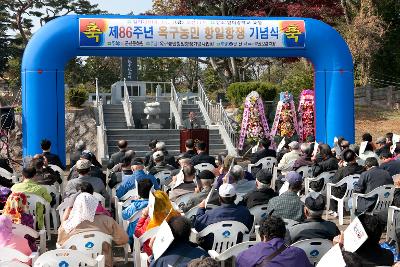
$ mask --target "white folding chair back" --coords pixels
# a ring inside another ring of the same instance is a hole
[[[187,204],[188,201],[193,197],[194,193],[189,193],[182,195],[175,199],[177,200],[174,201],[178,206],[182,204]]]
[[[297,173],[302,174],[303,179],[305,178],[312,177],[312,166],[303,166],[299,167],[296,171]]]
[[[10,267],[14,265],[10,263],[16,261],[25,262],[29,262],[31,259],[34,260],[37,258],[37,253],[33,253],[29,256],[26,255],[19,251],[18,250],[6,247],[2,247],[0,250],[0,264],[5,264],[2,266],[8,266]]]
[[[271,187],[275,192],[276,189],[276,183],[278,175],[278,170],[277,166],[273,166],[272,170],[272,174]]]
[[[25,225],[19,224],[13,224],[12,226],[12,230],[13,234],[14,234],[21,237],[25,237],[25,235],[28,235],[36,239],[40,238],[39,252],[42,254],[47,251],[46,250],[46,232],[45,230],[41,230],[38,232],[35,230]]]
[[[30,265],[17,261],[11,261],[9,262],[3,262],[5,263],[0,262],[0,267],[12,267],[10,266],[15,267],[30,267]]]
[[[18,181],[18,177],[15,175],[14,175],[5,169],[4,168],[0,168],[0,176],[1,176],[7,179],[13,181],[11,182],[17,183]]]
[[[221,266],[223,267],[225,266],[225,262],[226,260],[231,258],[232,257],[237,257],[240,253],[258,243],[260,242],[256,241],[246,241],[248,242],[243,242],[235,245],[229,248],[220,254],[214,250],[209,250],[208,252],[211,257],[216,260],[221,262]]]
[[[49,240],[51,239],[50,222],[50,212],[51,210],[50,203],[48,202],[43,198],[39,196],[38,195],[25,193],[25,194],[27,198],[28,206],[28,213],[34,216],[34,227],[36,230],[36,223],[37,219],[36,216],[36,211],[37,203],[41,203],[44,207],[44,215],[43,213],[45,223],[45,227],[47,234],[47,239]]]
[[[243,238],[243,242],[248,241],[249,237],[249,230],[243,223],[235,221],[223,221],[209,225],[204,229],[198,233],[193,229],[191,230],[197,235],[197,239],[203,237],[207,236],[209,234],[213,234],[214,238],[212,248],[213,251],[214,249],[217,253],[221,253],[238,243],[237,242],[239,234],[242,234]]]
[[[65,178],[64,172],[59,166],[50,164],[47,166],[53,170],[53,171],[58,172],[62,180],[62,184],[60,186],[60,191],[61,195],[63,195],[64,189],[67,183],[66,176]]]
[[[369,198],[378,195],[378,198],[374,207],[370,214],[375,214],[379,213],[383,211],[387,211],[393,200],[395,187],[393,186],[395,185],[384,185],[377,188],[366,194],[353,193],[353,208],[352,217],[354,217],[354,212],[357,208],[357,201],[360,197],[365,198]]]
[[[100,194],[96,192],[94,192],[93,195],[95,197],[99,200],[100,203],[101,201],[102,206],[105,207],[105,197]]]
[[[259,225],[262,220],[267,217],[267,212],[266,214],[267,208],[267,204],[262,204],[264,205],[258,205],[253,207],[249,209],[249,211],[254,217],[254,225]]]
[[[147,267],[148,265],[148,256],[146,253],[142,253],[141,250],[142,247],[145,242],[156,235],[159,227],[155,227],[145,232],[142,236],[138,237],[134,236],[134,260],[135,262],[134,266],[137,267]]]
[[[168,170],[164,170],[166,171],[162,171],[155,174],[154,176],[158,182],[161,189],[164,186],[171,177],[172,173],[172,171]]]
[[[326,185],[330,180],[330,178],[334,176],[336,172],[336,170],[333,171],[325,172],[324,172],[319,175],[316,177],[311,177],[305,178],[305,192],[306,196],[311,190],[310,187],[310,183],[312,182],[316,182],[322,179],[323,179],[324,183],[324,184],[320,192],[321,193],[325,194],[326,190]]]
[[[292,245],[292,246],[300,248],[305,252],[309,260],[313,266],[317,266],[316,265],[323,256],[325,254],[333,247],[332,241],[326,239],[322,239],[316,238],[314,239],[308,239],[299,241],[293,244]]]
[[[357,174],[353,174],[355,175],[350,175],[343,178],[342,180],[335,184],[331,183],[327,183],[326,187],[327,197],[326,196],[327,202],[326,200],[327,206],[327,211],[330,209],[330,199],[334,200],[338,202],[337,211],[339,218],[339,225],[343,225],[344,221],[344,210],[345,206],[348,201],[352,196],[353,190],[355,185],[358,181],[361,175]],[[342,198],[338,198],[333,195],[332,194],[332,188],[334,187],[338,187],[344,185],[345,183],[347,187],[346,191],[343,197]],[[328,216],[328,211],[327,213],[326,211],[326,216]]]
[[[183,215],[187,218],[190,219],[191,219],[191,217],[196,215],[199,208],[200,207],[196,206],[192,208]]]
[[[81,266],[100,267],[105,267],[105,259],[104,255],[100,255],[93,259],[89,256],[80,251],[76,250],[66,249],[55,249],[57,250],[52,250],[45,253],[40,256],[35,262],[33,266],[36,267],[52,267],[56,266],[63,267]]]
[[[395,206],[390,206],[388,210],[387,229],[386,237],[386,241],[389,242],[393,240],[396,241],[397,251],[398,251],[399,246],[396,235],[395,229],[399,227],[400,225],[400,208],[399,208]]]
[[[128,227],[130,223],[136,221],[134,220],[138,220],[141,217],[142,211],[141,209],[140,211],[138,211],[131,216],[128,220],[122,220],[122,224],[125,231],[127,231]]]
[[[214,172],[215,168],[214,165],[213,165],[209,163],[201,163],[194,166],[194,168],[199,172],[203,171],[204,170],[210,170],[208,171]]]
[[[273,167],[277,165],[278,163],[276,158],[274,157],[266,157],[261,159],[254,164],[249,164],[248,167],[248,172],[252,173],[251,172],[252,167],[257,167],[261,165],[261,168],[264,169],[268,169],[272,174],[273,168]]]
[[[60,248],[69,249],[75,247],[75,249],[95,259],[98,255],[102,255],[103,251],[102,247],[104,242],[108,243],[111,247],[112,241],[112,236],[106,234],[99,231],[90,231],[81,233],[71,236]]]
[[[49,193],[53,193],[55,195],[56,201],[54,207],[58,207],[60,203],[59,203],[61,195],[59,188],[58,188],[54,185],[41,185],[46,188]],[[53,233],[57,233],[57,231],[59,224],[59,218],[57,215],[57,213],[56,208],[51,207],[51,210],[50,210],[53,221],[54,229]]]

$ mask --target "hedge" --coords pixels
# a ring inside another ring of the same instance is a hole
[[[70,88],[67,92],[67,101],[69,104],[70,105],[74,107],[80,107],[88,98],[88,92],[86,89],[79,86],[76,88]]]
[[[230,102],[236,106],[240,106],[244,101],[244,100],[249,93],[253,91],[257,91],[260,95],[264,101],[273,101],[277,95],[279,89],[278,85],[273,84],[268,82],[239,82],[235,83],[231,83],[227,89],[227,95],[226,95]]]

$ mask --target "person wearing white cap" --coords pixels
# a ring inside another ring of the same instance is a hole
[[[287,172],[292,170],[293,168],[294,162],[301,157],[300,145],[297,141],[293,141],[288,145],[289,147],[290,152],[284,154],[278,165],[278,169],[281,170],[283,175],[286,175]]]
[[[250,231],[253,224],[253,217],[245,206],[237,205],[234,203],[236,198],[236,192],[235,187],[231,184],[223,183],[218,190],[219,194],[219,198],[221,206],[213,209],[206,212],[205,205],[206,203],[204,199],[199,205],[199,208],[197,212],[196,217],[194,224],[194,228],[199,232],[201,231],[209,225],[223,221],[237,221],[243,223]],[[200,246],[207,250],[211,249],[213,241],[213,236],[206,236],[201,242]]]
[[[175,167],[174,167],[166,162],[165,159],[165,155],[163,151],[157,151],[153,153],[152,157],[155,164],[152,168],[149,169],[149,174],[154,175],[159,172],[169,170],[175,170]]]
[[[89,173],[91,165],[92,165],[90,161],[86,159],[81,159],[77,161],[76,165],[76,169],[79,174],[79,177],[71,180],[67,183],[64,194],[67,197],[71,195],[72,194],[77,192],[76,188],[78,184],[81,184],[81,182],[86,182],[90,183],[93,187],[95,192],[102,194],[103,196],[107,198],[108,196],[103,181],[99,178],[90,176]]]

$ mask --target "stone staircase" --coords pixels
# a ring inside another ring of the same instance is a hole
[[[104,105],[104,119],[107,131],[106,132],[107,136],[108,154],[109,155],[118,151],[117,142],[122,139],[127,140],[129,148],[134,150],[137,156],[142,157],[149,151],[148,145],[149,141],[156,139],[165,142],[167,149],[171,155],[175,156],[180,154],[180,130],[176,129],[128,129],[127,127],[122,104],[118,105],[114,104],[112,105]],[[226,147],[222,139],[218,129],[210,129],[210,154],[214,156],[226,151]],[[195,104],[182,104],[182,118],[184,119],[188,118],[188,114],[190,111],[194,111],[202,126],[206,126],[205,121],[199,108],[197,103]]]
[[[118,151],[117,142],[121,139],[127,140],[129,148],[134,150],[137,156],[142,157],[149,151],[148,144],[150,140],[156,139],[165,142],[167,150],[170,154],[175,156],[180,154],[180,131],[177,129],[109,129],[107,132],[108,149],[109,155]],[[216,155],[227,150],[222,140],[218,129],[210,129],[210,155]]]
[[[122,104],[106,104],[108,105],[103,105],[104,119],[106,129],[127,129],[127,126],[123,108]]]

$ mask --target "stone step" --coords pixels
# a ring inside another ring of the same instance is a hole
[[[109,129],[126,129],[127,127],[125,120],[124,122],[105,122],[106,128]]]
[[[178,150],[180,149],[180,145],[179,142],[172,143],[168,140],[166,144],[166,147],[167,151],[172,150]],[[135,145],[128,143],[129,148],[135,150],[144,150],[148,149],[148,145],[147,144]],[[225,145],[223,144],[210,144],[210,149],[214,150],[215,149],[225,149]],[[116,150],[118,150],[118,148],[116,144],[116,142],[109,142],[108,145],[109,149]]]
[[[215,149],[217,150],[210,149],[210,155],[216,157],[221,153],[225,153],[227,152],[226,149]],[[149,150],[148,149],[146,150],[135,150],[135,155],[138,157],[144,157]],[[175,157],[181,154],[179,149],[175,150],[168,150],[169,155],[175,156]],[[110,155],[117,152],[118,150],[117,148],[109,149],[108,153]],[[108,160],[104,161],[107,162],[108,162]]]
[[[133,139],[125,139],[131,147],[132,146],[141,146],[146,145],[146,147],[148,142],[147,142],[143,140]],[[171,138],[167,139],[160,139],[160,141],[162,141],[166,140],[167,145],[170,144],[179,144],[180,142],[179,136],[178,138],[172,139]],[[211,143],[214,144],[218,145],[223,144],[223,140],[219,138],[213,138],[215,139],[211,139]],[[116,143],[121,139],[118,139],[108,138],[108,145],[110,146],[116,145]]]
[[[151,140],[156,139],[161,141],[165,141],[173,139],[178,140],[179,140],[180,136],[179,134],[173,135],[111,135],[107,134],[107,140],[109,141],[113,141],[117,142],[117,141],[122,139],[129,140],[141,141],[146,143],[146,144]],[[210,134],[209,139],[211,143],[216,142],[217,143],[220,139],[222,143],[222,140],[219,134]]]

